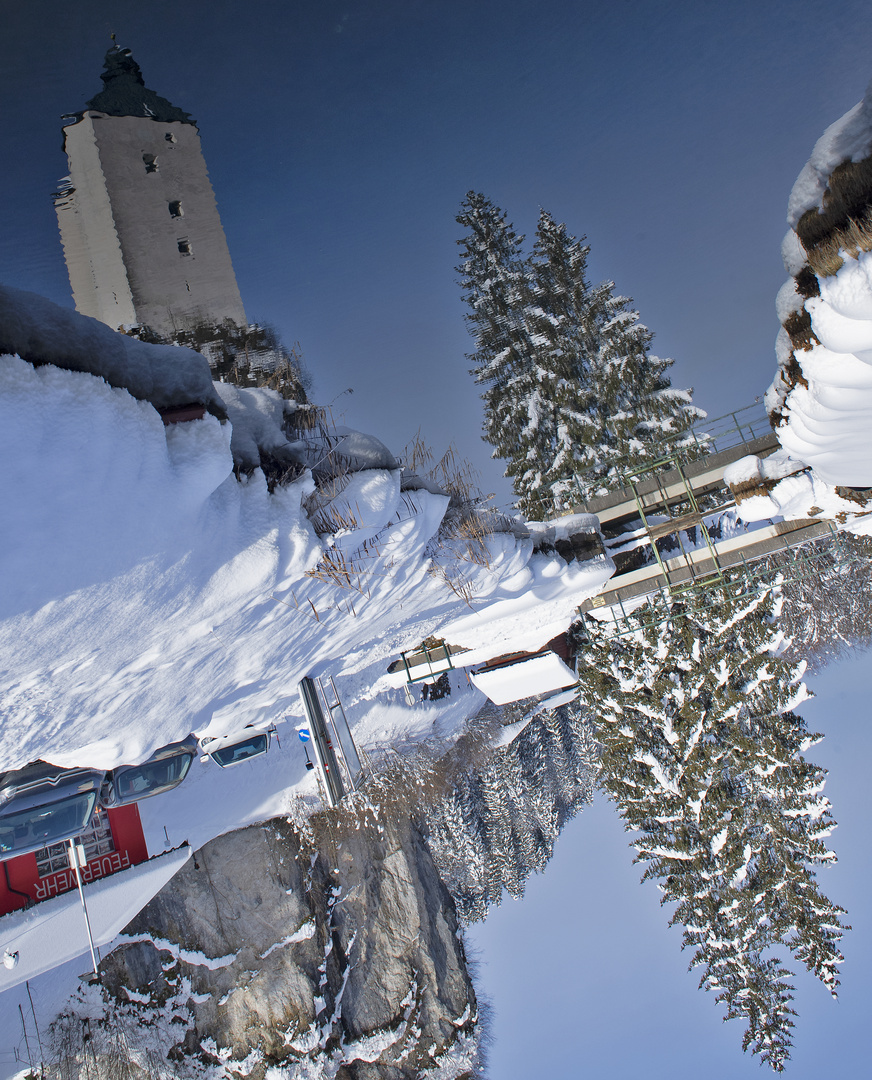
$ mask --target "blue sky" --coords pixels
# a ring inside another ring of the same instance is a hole
[[[506,209],[519,232],[533,233],[540,204],[591,242],[591,274],[633,297],[661,355],[674,356],[673,382],[696,387],[696,402],[714,417],[762,395],[774,372],[775,295],[785,276],[779,256],[789,189],[821,131],[861,98],[872,73],[869,4],[847,0],[684,2],[556,0],[309,0],[84,0],[22,4],[3,0],[0,62],[4,163],[0,173],[0,281],[72,305],[49,195],[65,171],[59,119],[97,93],[110,30],[134,53],[150,86],[197,119],[246,310],[301,344],[320,402],[335,400],[336,418],[376,433],[397,451],[418,431],[439,450],[452,441],[481,468],[483,487],[505,502],[510,494],[480,437],[481,407],[463,355],[471,349],[456,281],[458,207],[467,189],[480,189]],[[710,996],[698,994],[652,888],[641,888],[615,814],[602,803],[571,824],[546,875],[531,882],[527,901],[500,909],[485,928],[486,985],[499,988],[494,1080],[547,1076],[737,1077],[758,1067],[741,1056],[739,1028],[720,1024]],[[862,1072],[867,928],[868,851],[862,839],[870,805],[862,765],[868,758],[868,703],[849,681],[862,683],[866,658],[823,677],[818,700],[805,711],[828,737],[817,756],[829,765],[842,865],[826,878],[831,896],[849,908],[852,922],[842,1004],[834,1007],[818,986],[802,989],[794,1076],[854,1076]],[[524,966],[528,954],[545,972]]]

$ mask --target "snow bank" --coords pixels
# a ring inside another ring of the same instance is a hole
[[[197,352],[183,347],[150,345],[115,332],[101,322],[61,307],[38,295],[0,285],[0,353],[16,354],[23,358],[101,377],[111,386],[126,388],[134,398],[150,402],[156,409],[195,402],[207,405],[219,415],[223,415],[223,407],[214,387],[208,362]]]
[[[40,607],[62,596],[129,570],[147,558],[161,554],[172,559],[189,544],[204,503],[231,475],[230,428],[212,417],[166,428],[153,407],[91,375],[71,372],[47,364],[36,368],[15,356],[0,356],[0,502],[4,506],[0,527],[4,585],[0,593],[0,618]]]
[[[343,459],[348,468],[354,471],[378,468],[392,470],[399,468],[399,463],[386,446],[374,436],[343,426],[336,426],[335,433],[339,438],[333,452]]]
[[[776,309],[783,328],[775,345],[779,371],[765,398],[783,449],[802,466],[811,467],[805,478],[771,484],[742,506],[742,517],[840,515],[842,520],[862,512],[865,496],[847,499],[834,488],[872,488],[872,442],[867,435],[872,421],[872,250],[872,222],[869,211],[872,200],[872,84],[865,99],[832,125],[816,144],[791,193],[788,209],[789,231],[782,247],[785,266],[792,276],[778,294]],[[732,482],[749,482],[735,474]]]
[[[306,479],[270,495],[259,471],[243,484],[233,478],[228,426],[211,417],[165,428],[152,407],[90,375],[5,357],[0,362],[0,501],[6,510],[0,519],[0,633],[2,681],[0,696],[6,722],[0,748],[0,766],[13,767],[44,756],[61,764],[86,759],[99,768],[142,759],[155,748],[208,725],[213,712],[234,701],[245,714],[245,698],[267,713],[294,697],[293,688],[264,690],[261,667],[287,655],[288,626],[276,632],[277,601],[320,557],[322,549],[300,506],[312,483]]]
[[[332,545],[347,551],[352,551],[381,532],[387,525],[397,510],[400,494],[400,470],[370,469],[349,475],[334,496],[320,501],[317,521],[330,526]]]
[[[835,491],[801,461],[782,448],[767,458],[748,456],[728,466],[724,472],[724,480],[736,496],[737,504],[736,515],[741,521],[750,522],[781,518],[788,520],[816,516],[832,518],[857,511],[857,505],[836,495]]]
[[[285,413],[293,411],[295,407],[292,403],[286,402],[278,392],[265,388],[241,388],[228,383],[216,382],[214,387],[222,402],[232,426],[231,449],[235,465],[250,469],[260,467],[262,450],[289,464],[301,461],[301,445],[289,443],[282,426]]]
[[[843,320],[853,324],[848,331],[841,327],[835,332],[827,333],[821,316],[826,312],[832,329],[832,311],[822,299],[805,302],[812,315],[812,328],[821,339],[833,343],[830,347],[820,343],[795,355],[805,380],[793,387],[782,410],[786,418],[778,430],[779,439],[785,450],[812,466],[820,477],[829,484],[864,488],[872,486],[872,444],[867,436],[872,420],[872,321]],[[849,340],[852,334],[856,340],[864,338],[870,347],[851,352]]]

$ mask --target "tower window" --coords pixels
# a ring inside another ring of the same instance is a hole
[[[173,218],[179,218],[183,215],[183,211],[181,201],[170,201],[168,204],[169,215]]]
[[[192,251],[190,243],[186,236],[178,239],[177,244],[179,253],[186,256],[192,254]]]
[[[153,154],[143,153],[142,158],[145,168],[146,173],[154,173],[158,172],[157,158]]]

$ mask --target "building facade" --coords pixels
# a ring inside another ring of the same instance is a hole
[[[75,838],[75,842],[84,846],[86,863],[81,872],[84,885],[147,861],[149,855],[136,803],[103,811],[97,815],[86,833]],[[0,866],[0,916],[76,889],[77,881],[68,859],[68,843],[60,842],[39,851],[4,860]]]
[[[104,88],[64,127],[64,146],[70,170],[54,197],[62,242],[76,309],[116,329],[134,325],[147,327],[165,338],[196,325],[218,326],[228,321],[242,328],[247,322],[195,123],[187,114],[146,87],[139,67],[128,50],[113,45],[105,59]]]

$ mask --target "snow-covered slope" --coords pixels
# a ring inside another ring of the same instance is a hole
[[[219,735],[251,723],[277,723],[285,745],[249,768],[262,779],[241,802],[236,793],[247,785],[199,762],[182,789],[154,802],[164,823],[182,818],[191,843],[280,811],[296,790],[314,785],[287,720],[302,717],[296,686],[303,675],[331,672],[365,749],[457,726],[481,699],[474,690],[458,688],[446,708],[414,702],[382,678],[390,659],[453,621],[459,632],[473,621],[477,646],[493,638],[495,650],[542,647],[582,598],[596,591],[612,571],[608,559],[586,567],[532,554],[531,543],[504,532],[487,537],[488,557],[475,563],[438,533],[448,499],[424,488],[400,493],[396,463],[385,450],[384,468],[367,468],[324,483],[317,498],[310,472],[270,492],[259,468],[238,480],[232,469],[231,430],[244,431],[243,451],[253,463],[259,448],[273,456],[295,449],[283,433],[281,399],[269,390],[234,393],[219,384],[209,392],[231,415],[230,422],[213,415],[165,427],[153,404],[101,379],[103,341],[91,320],[7,290],[5,314],[12,326],[37,326],[50,363],[8,355],[0,358],[0,679],[0,770],[44,758],[59,764],[105,767],[143,760],[157,747],[193,732]],[[465,576],[465,602],[430,571],[436,560]],[[68,355],[91,355],[91,371],[73,371],[54,364],[61,338]],[[154,347],[124,342],[131,381]],[[349,445],[362,447],[360,465],[372,465],[372,441],[348,432]],[[157,349],[161,364],[168,353],[188,364],[186,349]],[[197,791],[196,807],[182,793]],[[500,622],[490,631],[488,611]],[[143,817],[159,813],[145,803]]]

